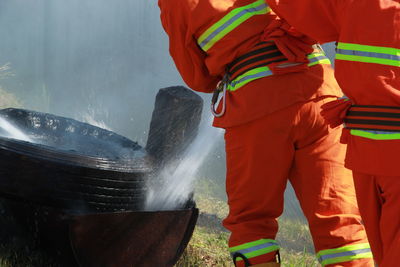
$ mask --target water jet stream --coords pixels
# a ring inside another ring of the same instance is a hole
[[[183,155],[182,160],[177,164],[175,163],[165,167],[156,178],[157,179],[156,184],[149,185],[149,190],[146,202],[146,210],[171,210],[175,209],[186,202],[193,191],[193,185],[196,178],[197,171],[216,144],[223,132],[223,130],[209,126],[211,125],[212,118],[211,118],[199,128],[199,132],[196,138]]]
[[[8,138],[16,139],[29,142],[33,142],[29,137],[16,127],[14,126],[5,119],[1,117],[0,118],[0,128],[4,130],[6,132],[0,132],[0,136],[4,136]]]

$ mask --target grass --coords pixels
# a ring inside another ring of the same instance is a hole
[[[202,266],[229,267],[233,266],[230,256],[228,253],[227,240],[229,236],[228,232],[213,231],[205,227],[197,226],[193,234],[193,236],[188,246],[176,266],[177,267],[198,267]],[[314,256],[306,251],[295,251],[282,248],[281,251],[282,266],[289,267],[307,267],[318,266]]]
[[[232,266],[230,257],[227,251],[227,239],[229,235],[227,232],[215,231],[211,230],[206,227],[197,226],[194,232],[191,240],[189,244],[178,263],[175,265],[178,267],[210,266],[222,266],[220,267],[228,266]]]
[[[218,198],[213,197],[212,190],[207,190],[211,188],[215,189],[217,185],[213,185],[212,181],[202,179],[197,185],[196,194],[196,201],[197,205],[200,210],[200,216],[192,238],[180,260],[175,267],[180,267],[215,266],[218,267],[233,266],[228,250],[227,243],[229,234],[221,225],[221,221],[227,215],[228,209],[226,202]],[[308,227],[303,221],[285,218],[281,218],[279,221],[280,228],[277,239],[281,246],[281,254],[282,266],[287,267],[308,267],[319,266],[313,253],[312,242]]]
[[[0,267],[54,267],[58,267],[59,265],[51,260],[45,255],[38,251],[31,250],[27,249],[23,252],[20,250],[11,249],[9,246],[1,246],[0,249],[1,253],[0,258]]]

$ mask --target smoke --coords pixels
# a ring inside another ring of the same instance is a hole
[[[43,0],[0,0],[0,67],[9,62],[13,76],[0,80],[2,87],[16,96],[25,108],[73,118],[110,129],[137,142],[143,146],[146,142],[155,96],[159,88],[183,84],[181,79],[169,55],[167,38],[160,24],[158,7],[156,1],[118,0],[71,0],[65,1]],[[221,137],[212,149],[198,170],[203,176],[213,178],[223,185],[225,173],[223,142]],[[210,96],[202,95],[208,104]],[[209,114],[208,108],[204,108],[205,113]]]
[[[4,87],[23,101],[25,108],[80,119],[80,114],[87,112],[88,107],[103,111],[95,114],[96,120],[101,120],[117,132],[132,139],[145,143],[155,95],[160,88],[183,83],[180,78],[169,56],[166,36],[161,27],[159,20],[159,11],[156,2],[146,1],[114,0],[76,0],[62,1],[40,0],[33,1],[13,0],[2,0],[0,4],[0,36],[2,37],[0,63],[10,62],[15,76],[1,81]]]

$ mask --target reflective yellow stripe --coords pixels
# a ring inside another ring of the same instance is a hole
[[[338,49],[352,50],[368,52],[372,52],[385,54],[400,55],[400,49],[394,48],[385,47],[373,46],[365,45],[350,43],[345,43],[339,42],[337,46]]]
[[[333,249],[329,249],[320,251],[317,254],[318,259],[322,266],[338,263],[350,261],[357,259],[366,258],[372,258],[372,255],[369,243],[361,243],[363,244],[358,244],[341,247]]]
[[[310,67],[319,64],[331,64],[330,59],[326,57],[324,53],[313,53],[307,56],[309,62],[308,66]]]
[[[261,67],[250,70],[239,76],[234,80],[229,83],[227,87],[227,90],[231,91],[235,91],[250,82],[257,79],[262,78],[273,75],[272,71],[267,67],[265,66]]]
[[[249,259],[275,251],[279,250],[279,247],[276,241],[271,239],[260,239],[255,241],[249,242],[244,244],[229,248],[229,250],[232,256],[234,257],[235,253],[240,253],[248,259]],[[243,260],[243,259],[239,257],[235,261],[239,261]]]
[[[400,49],[387,47],[382,47],[365,45],[346,43],[338,43],[336,51],[336,59],[339,60],[353,61],[358,62],[379,64],[400,67]]]
[[[362,137],[375,140],[399,140],[400,138],[400,133],[396,133],[392,132],[383,133],[383,131],[375,131],[363,130],[351,129],[350,132],[351,135]]]
[[[272,71],[266,66],[262,67],[258,68],[252,69],[237,77],[227,85],[227,90],[230,91],[235,91],[242,87],[248,83],[257,79],[267,77],[273,75]],[[322,53],[314,53],[307,56],[309,60],[308,66],[310,67],[319,64],[330,64],[330,62],[328,58]]]
[[[234,9],[231,11],[220,20],[214,24],[209,28],[199,37],[197,41],[200,47],[205,51],[209,50],[214,44],[225,36],[245,21],[255,15],[266,14],[272,10],[268,6],[264,0],[257,0],[257,1],[245,6]]]

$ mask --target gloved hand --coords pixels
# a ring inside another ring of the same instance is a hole
[[[352,100],[351,102],[349,98],[342,98],[326,103],[321,106],[322,109],[321,114],[324,118],[327,123],[332,128],[334,128],[342,124],[349,108],[352,106]]]
[[[276,19],[266,27],[262,36],[262,41],[274,41],[279,50],[287,57],[288,61],[293,62],[308,62],[307,55],[313,52],[312,45],[318,42],[301,33],[296,30],[283,19]]]

